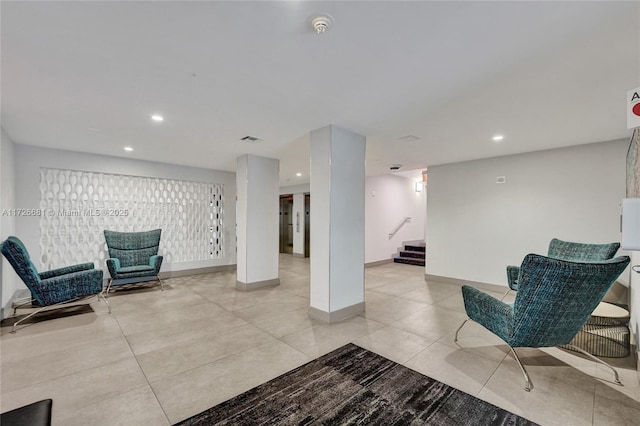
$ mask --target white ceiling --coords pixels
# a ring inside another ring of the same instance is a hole
[[[281,185],[309,182],[309,131],[332,123],[367,136],[367,171],[368,175],[387,173],[389,164],[400,163],[405,171],[426,166],[629,137],[626,127],[625,91],[640,85],[640,2],[306,2],[23,2],[1,1],[1,125],[16,143],[42,146],[234,171],[237,156],[248,153],[281,159]],[[309,20],[320,12],[334,17],[334,28],[320,36],[310,30]],[[239,141],[246,134],[264,139],[256,144]],[[156,112],[165,116],[164,123],[153,123],[149,117]],[[499,144],[490,139],[496,132],[506,136]],[[397,140],[408,134],[421,138],[412,142]],[[130,154],[122,150],[127,144],[135,148]]]

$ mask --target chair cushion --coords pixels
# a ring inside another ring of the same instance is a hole
[[[118,270],[113,278],[116,280],[120,279],[152,276],[156,275],[155,269],[148,265],[137,265],[133,266],[123,267]]]
[[[133,266],[123,267],[118,270],[118,274],[123,274],[135,272],[153,272],[154,268],[148,265],[135,265]]]

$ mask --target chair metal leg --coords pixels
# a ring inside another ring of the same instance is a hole
[[[17,321],[13,324],[11,334],[15,334],[17,325],[26,320],[32,317],[42,311],[48,308],[50,306],[44,306],[31,313]],[[15,316],[15,312],[14,310],[14,314]]]
[[[461,329],[470,319],[471,318],[467,318],[458,328],[455,333],[454,342],[457,342],[458,340],[458,334]]]
[[[606,362],[576,346],[571,344],[569,344],[565,346],[570,346],[572,349],[585,355],[596,362],[604,365],[613,371],[615,378],[615,382],[620,385],[624,386],[620,380],[619,375],[616,369]]]
[[[108,313],[111,314],[111,308],[109,303],[105,296],[101,293],[98,294],[98,298],[103,300],[107,306],[108,308]]]
[[[20,323],[24,321],[45,310],[54,309],[61,306],[66,304],[75,302],[84,297],[73,299],[65,301],[50,305],[43,306],[31,313],[17,321],[13,324],[11,333],[14,334],[16,333],[16,326]],[[25,304],[20,305],[14,309],[14,316],[15,314],[15,309],[27,305]]]
[[[506,296],[508,295],[511,290],[510,287],[505,294],[501,297],[500,301],[503,301]]]
[[[21,298],[14,301],[12,305],[13,309],[13,315],[11,316],[16,316],[17,312],[17,309],[19,309],[28,305],[32,305],[32,300],[31,295],[27,297]]]
[[[160,278],[158,274],[157,277],[157,278],[160,283],[161,287],[161,291],[164,291],[164,286],[163,282]]]
[[[533,385],[527,372],[516,353],[514,348],[510,346],[509,346],[512,354],[520,368],[524,376],[525,380],[525,391],[530,392],[533,387]]]
[[[107,296],[108,298],[108,293],[109,293],[113,280],[113,278],[109,278],[108,281],[107,287],[104,293],[105,293],[105,301]]]
[[[30,313],[23,318],[20,319],[13,324],[11,334],[15,334],[17,325],[43,311],[48,310],[53,310],[59,308],[64,307],[64,305],[76,303],[84,299],[90,298],[94,296],[82,296],[77,298],[61,302],[54,304],[41,307]],[[111,313],[111,309],[110,305],[102,293],[103,292],[97,293],[98,299],[102,298],[107,305],[109,314]],[[15,307],[14,312],[18,308],[23,307],[29,303],[25,303]]]

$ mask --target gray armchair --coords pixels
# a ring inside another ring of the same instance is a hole
[[[163,291],[163,284],[159,274],[163,258],[158,252],[161,234],[161,228],[144,232],[120,232],[104,230],[104,234],[110,257],[106,262],[110,275],[106,291],[107,295],[112,286],[136,284],[151,281],[158,281]]]
[[[14,316],[19,308],[39,308],[13,324],[12,333],[15,333],[18,324],[44,310],[63,307],[67,304],[95,296],[102,298],[111,312],[108,303],[101,293],[103,289],[103,271],[94,269],[94,263],[86,263],[38,273],[30,258],[29,254],[21,240],[14,236],[10,236],[0,246],[0,250],[30,291],[31,295],[30,299],[14,305]]]
[[[579,262],[604,261],[614,257],[620,246],[619,242],[604,244],[592,244],[571,242],[563,241],[555,238],[550,241],[548,249],[548,257],[564,260]],[[514,291],[518,291],[518,284],[519,266],[507,266],[507,275],[509,288]]]

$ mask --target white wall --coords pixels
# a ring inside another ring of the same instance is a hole
[[[6,209],[16,209],[15,196],[15,144],[4,131],[4,129],[0,129],[0,213]],[[1,306],[6,308],[8,303],[11,299],[17,289],[25,287],[16,276],[13,269],[4,256],[0,256],[0,292]],[[0,241],[4,241],[9,236],[15,234],[15,217],[3,213],[0,217]],[[8,309],[5,313],[11,313]]]
[[[284,195],[300,193],[310,193],[310,184],[299,184],[301,185],[296,185],[280,187],[279,189],[279,193],[280,195]]]
[[[423,240],[425,236],[426,194],[425,190],[419,193],[415,192],[415,180],[395,175],[368,176],[365,181],[365,263],[390,259],[402,245],[403,241]],[[396,234],[389,240],[389,234],[396,229],[405,217],[411,217],[411,222],[404,224]]]
[[[526,254],[531,252],[546,254],[548,243],[554,237],[571,241],[602,243],[620,240],[619,218],[621,201],[625,194],[625,162],[629,140],[620,140],[446,165],[429,167],[426,274],[494,284],[506,285],[505,266],[519,265]],[[506,184],[496,184],[496,176],[506,176]]]
[[[39,171],[41,167],[101,172],[137,176],[176,179],[192,181],[219,183],[224,184],[225,234],[224,258],[203,261],[183,262],[163,265],[163,271],[171,271],[236,264],[235,211],[236,183],[234,173],[131,159],[36,147],[17,144],[15,148],[16,155],[15,172],[16,208],[39,208],[40,197],[39,180]],[[29,250],[32,258],[39,258],[40,254],[39,240],[40,236],[39,217],[17,217],[16,222],[16,235],[21,238]],[[100,268],[105,265],[95,265]]]
[[[419,193],[415,193],[415,180],[395,175],[366,176],[365,183],[365,263],[374,262],[391,259],[398,251],[405,241],[425,240],[426,193],[426,189]],[[294,194],[294,228],[295,226],[295,194],[310,193],[310,188],[308,184],[294,186],[280,187],[280,194]],[[302,227],[300,236],[294,232],[294,253],[304,253],[304,231]],[[411,217],[411,222],[404,225],[391,240],[387,235],[392,232],[402,221],[406,217]],[[296,240],[299,236],[298,242],[300,249],[296,250]]]

